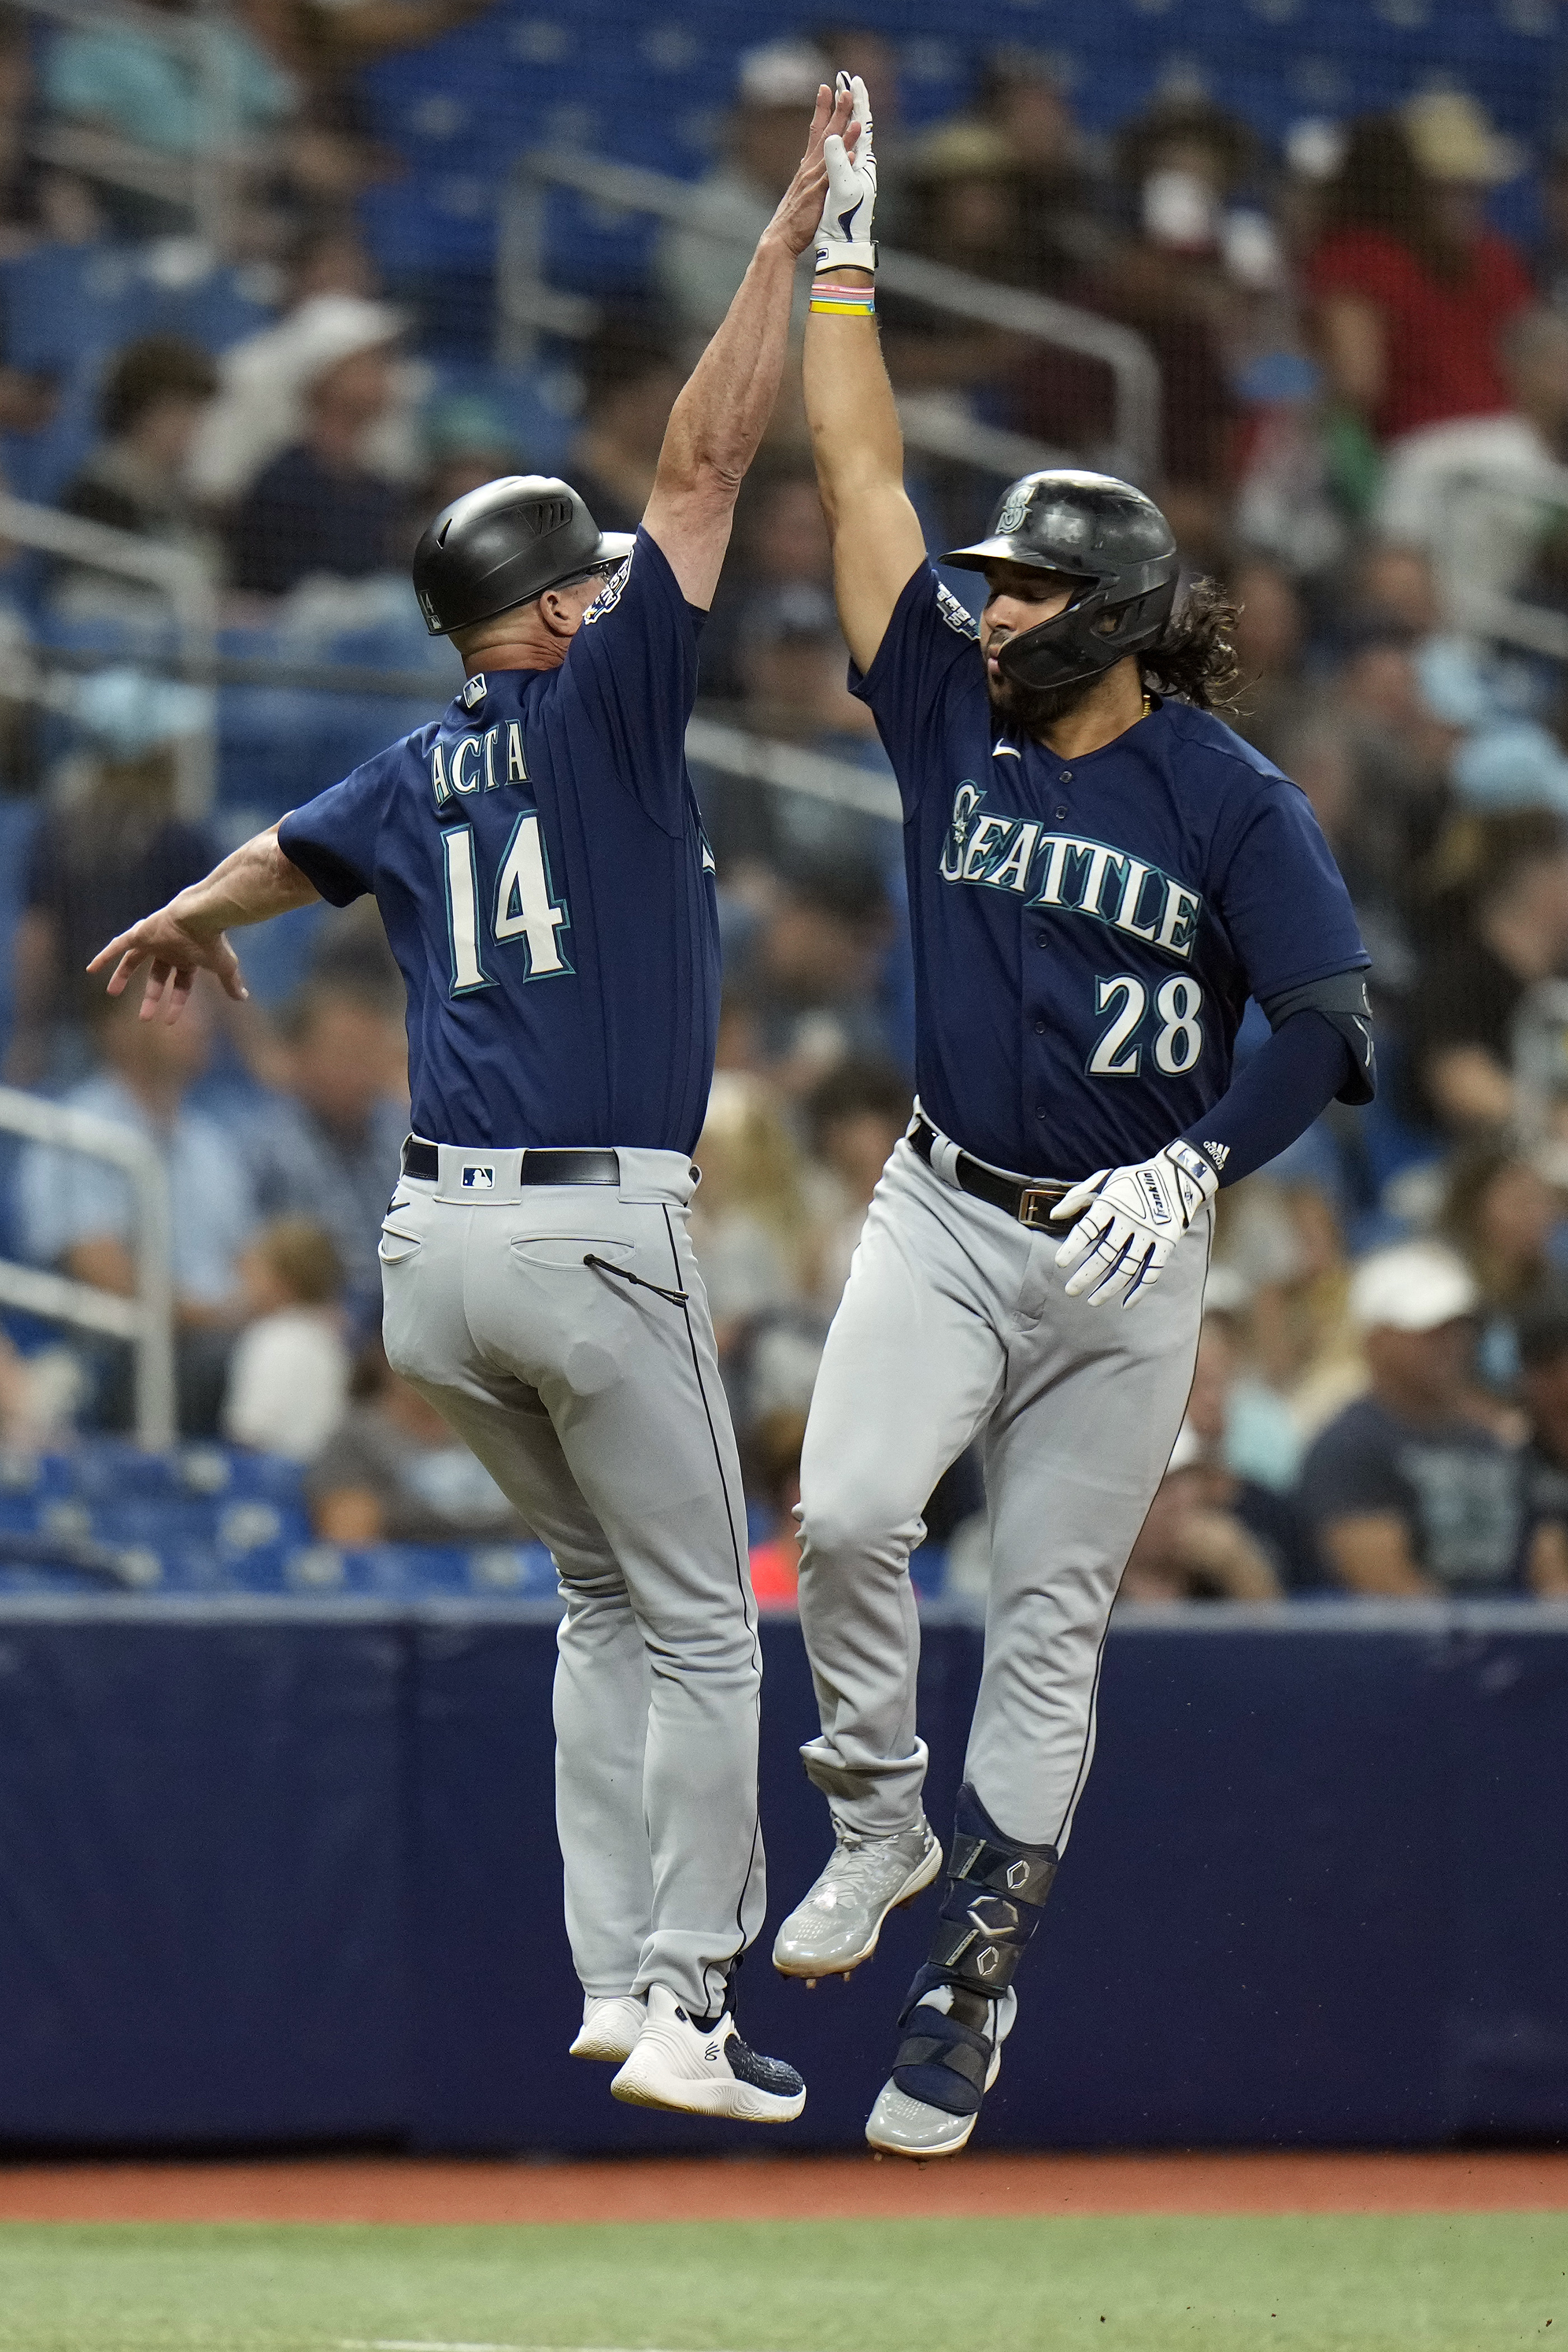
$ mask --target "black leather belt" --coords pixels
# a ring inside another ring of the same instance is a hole
[[[1050,1212],[1074,1188],[1066,1182],[1029,1182],[1002,1175],[960,1150],[957,1153],[954,1172],[960,1190],[1001,1209],[1027,1227],[1047,1229],[1059,1233],[1070,1229],[1071,1219],[1065,1226],[1050,1223]],[[910,1146],[930,1167],[937,1133],[923,1118],[915,1120],[908,1137]]]
[[[545,1186],[575,1184],[618,1185],[621,1180],[618,1154],[614,1149],[530,1148],[522,1152],[519,1178],[520,1184]],[[402,1169],[405,1175],[425,1181],[438,1181],[440,1171],[439,1152],[436,1145],[410,1135],[402,1147]]]

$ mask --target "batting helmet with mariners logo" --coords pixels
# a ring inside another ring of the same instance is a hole
[[[464,494],[437,515],[420,539],[412,565],[412,578],[429,635],[443,635],[477,624],[625,560],[636,544],[631,534],[601,531],[581,497],[563,479],[539,476],[503,477]]]
[[[1004,676],[1017,686],[1042,690],[1093,677],[1128,656],[1149,650],[1163,632],[1173,604],[1180,562],[1173,535],[1163,512],[1137,487],[1110,476],[1069,469],[1049,469],[1025,476],[1008,488],[985,540],[945,554],[945,563],[982,572],[994,563],[1011,562],[1061,575],[1074,589],[1063,612],[1006,641],[997,658]]]

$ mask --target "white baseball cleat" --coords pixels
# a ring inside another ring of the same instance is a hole
[[[878,2151],[920,2160],[956,2154],[967,2144],[978,2117],[981,2100],[994,2084],[1001,2067],[1001,2047],[1016,2018],[1017,2001],[1010,1987],[999,1999],[988,2000],[942,1985],[933,1988],[905,2015],[903,2039],[893,2075],[879,2093],[866,2126],[866,2140]],[[945,2091],[949,2084],[961,2112],[931,2103],[900,2084],[900,2075],[921,2087]]]
[[[872,1956],[889,1912],[913,1900],[939,1874],[942,1863],[942,1846],[923,1817],[911,1829],[886,1837],[855,1832],[835,1817],[835,1853],[814,1885],[780,1927],[773,1949],[773,1966],[783,1974],[813,1981],[825,1975],[847,1974]]]
[[[630,1994],[620,1997],[584,1997],[583,2023],[568,2052],[574,2057],[621,2063],[630,2055],[646,2021],[646,2010],[642,2000]]]
[[[805,2104],[805,2087],[800,2075],[784,2063],[754,2053],[741,2038],[728,2010],[709,2028],[696,2026],[671,1990],[657,1984],[649,1988],[646,2022],[635,2046],[611,2084],[612,2095],[628,2104],[759,2123],[784,2123],[797,2117]]]

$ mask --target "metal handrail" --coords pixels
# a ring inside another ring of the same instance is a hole
[[[689,720],[686,741],[689,759],[740,779],[797,793],[853,811],[901,824],[903,813],[898,790],[891,778],[743,729],[700,713]]]
[[[214,583],[197,556],[104,525],[0,494],[0,539],[159,587],[168,598],[184,659],[196,674],[214,661]],[[209,707],[205,726],[179,740],[176,803],[181,814],[198,817],[210,808],[216,786],[216,714]],[[128,651],[109,666],[138,666],[134,654]]]
[[[37,125],[26,135],[29,152],[42,162],[174,203],[188,203],[208,244],[223,250],[230,207],[229,180],[236,143],[235,110],[226,55],[210,0],[194,15],[183,16],[124,0],[15,0],[23,12],[70,27],[98,32],[117,27],[184,58],[195,69],[210,124],[209,139],[188,156],[170,155],[79,126]]]
[[[576,339],[593,331],[598,305],[549,286],[544,278],[546,227],[542,190],[551,184],[567,187],[628,212],[652,214],[726,243],[750,245],[753,230],[714,204],[702,187],[644,169],[556,150],[538,150],[519,157],[503,194],[498,254],[498,330],[500,358],[514,364],[527,358],[541,331]],[[1160,372],[1148,345],[1135,331],[1070,304],[1026,289],[995,286],[942,264],[886,246],[879,248],[879,278],[887,287],[941,311],[1068,350],[1107,365],[1115,382],[1114,466],[1130,478],[1153,488],[1161,463]],[[926,418],[907,401],[901,406],[907,439],[926,447]],[[967,453],[949,436],[933,454],[963,457],[994,470],[972,435]],[[1006,439],[1035,450],[1036,466],[1058,462],[1061,453],[1017,436]],[[1030,470],[1010,463],[1001,471]]]
[[[0,1087],[0,1129],[37,1144],[109,1161],[125,1171],[135,1192],[137,1295],[132,1297],[0,1257],[0,1300],[41,1317],[130,1340],[135,1348],[135,1409],[137,1442],[150,1450],[166,1450],[176,1439],[171,1213],[167,1174],[156,1147],[132,1129],[78,1108],[6,1087]]]

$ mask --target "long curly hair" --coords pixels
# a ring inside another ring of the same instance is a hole
[[[1194,583],[1155,644],[1138,656],[1145,685],[1163,694],[1180,698],[1202,710],[1235,710],[1243,677],[1233,637],[1240,610],[1216,581],[1203,577]]]

